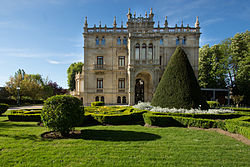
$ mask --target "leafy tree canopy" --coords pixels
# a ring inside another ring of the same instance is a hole
[[[67,70],[68,78],[68,85],[70,90],[73,91],[75,88],[75,75],[76,73],[80,73],[82,72],[82,68],[84,64],[81,62],[77,62],[79,63],[75,63],[71,64]]]

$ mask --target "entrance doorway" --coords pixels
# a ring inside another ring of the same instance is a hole
[[[135,90],[135,104],[137,104],[139,102],[144,102],[144,81],[141,79],[136,79]]]

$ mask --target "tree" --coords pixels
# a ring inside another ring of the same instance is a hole
[[[49,81],[48,78],[43,78],[42,75],[38,74],[26,74],[24,70],[19,69],[15,74],[15,75],[10,77],[10,81],[6,82],[6,86],[5,88],[10,95],[15,99],[16,99],[17,95],[17,87],[20,87],[20,94],[23,98],[27,98],[33,100],[46,99],[54,95],[66,93],[64,89],[61,87],[55,82]]]
[[[227,61],[226,63],[227,58],[224,55],[221,45],[215,45],[210,48],[209,45],[205,45],[200,49],[199,54],[199,76],[198,78],[200,86],[204,88],[225,88],[226,86],[226,80],[225,82],[227,71]]]
[[[165,108],[186,108],[184,109],[198,108],[201,100],[201,95],[200,88],[194,73],[187,56],[183,49],[181,47],[177,47],[168,64],[165,70],[161,80],[157,87],[156,91],[151,102],[152,106],[159,106]]]
[[[75,88],[75,74],[80,72],[80,73],[82,72],[82,68],[84,64],[81,62],[77,62],[79,63],[75,63],[71,64],[67,70],[68,78],[68,85],[70,90],[73,91]]]

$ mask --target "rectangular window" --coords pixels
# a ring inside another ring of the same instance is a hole
[[[97,88],[102,89],[103,87],[103,78],[98,78],[97,81]]]
[[[123,88],[122,89],[125,88],[125,78],[120,78],[118,82],[118,88],[121,88],[119,89]]]
[[[125,66],[125,56],[119,56],[118,61],[118,66],[122,67]]]

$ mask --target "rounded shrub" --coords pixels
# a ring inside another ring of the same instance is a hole
[[[97,102],[93,102],[92,101],[91,106],[104,106],[106,104],[104,102],[100,101],[95,101]]]
[[[8,104],[0,103],[0,115],[1,115],[8,110],[9,106]]]
[[[60,132],[62,136],[67,136],[72,129],[77,126],[81,124],[84,116],[84,108],[80,105],[82,105],[82,102],[77,98],[73,96],[67,95],[58,95],[49,98],[45,101],[41,114],[41,118],[45,126],[54,131],[56,131]]]

